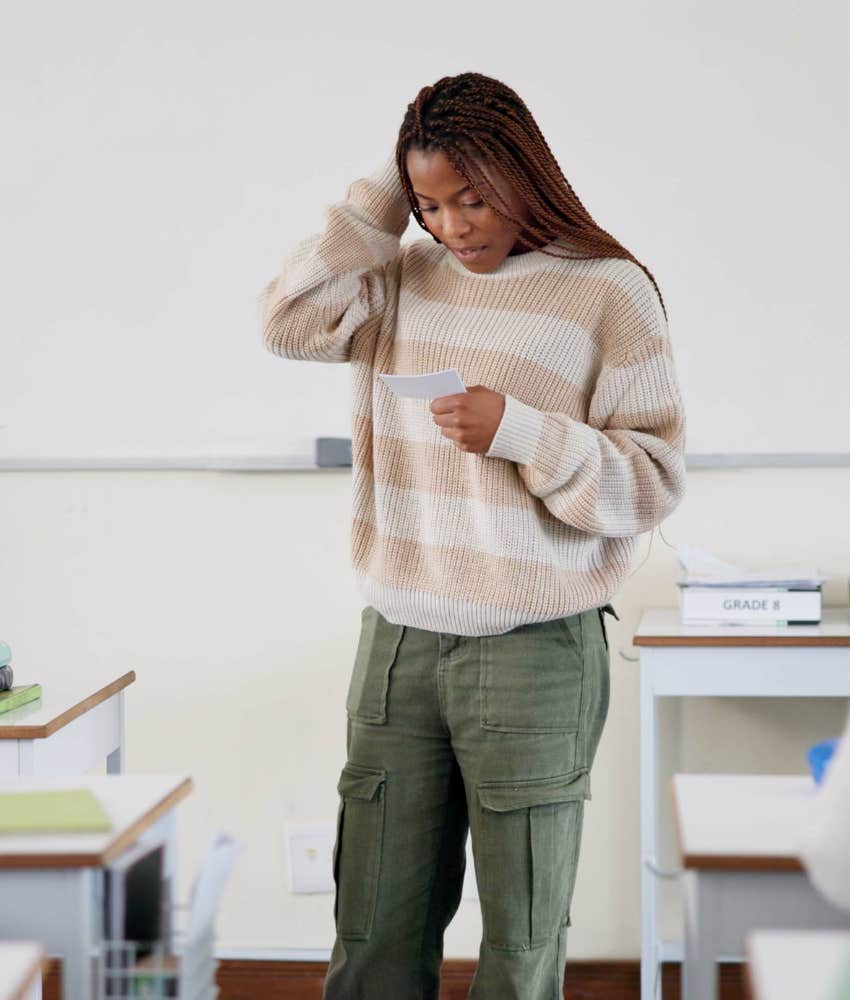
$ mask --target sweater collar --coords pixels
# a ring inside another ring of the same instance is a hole
[[[564,245],[552,242],[539,249],[515,255],[509,255],[492,271],[484,273],[478,273],[467,269],[451,250],[444,246],[444,261],[454,270],[470,278],[477,279],[493,279],[531,273],[553,265],[558,260],[553,254],[564,257]]]

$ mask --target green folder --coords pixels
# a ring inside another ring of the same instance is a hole
[[[105,832],[111,829],[111,822],[94,794],[88,789],[61,789],[59,790],[0,793],[0,833],[79,832]]]
[[[28,685],[14,686],[8,690],[0,691],[0,714],[10,711],[23,705],[41,698],[42,694],[42,689],[40,684],[30,684]]]

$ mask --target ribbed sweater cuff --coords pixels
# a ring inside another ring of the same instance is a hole
[[[400,238],[408,226],[410,214],[410,205],[401,181],[393,152],[383,163],[367,177],[355,181],[350,185],[347,196],[376,228],[393,234]]]
[[[520,464],[532,464],[542,433],[544,418],[543,412],[520,401],[511,395],[505,394],[505,407],[500,423],[486,456],[510,460]]]

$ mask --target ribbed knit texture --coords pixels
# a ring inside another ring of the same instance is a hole
[[[684,492],[684,417],[664,312],[650,280],[640,267],[622,259],[560,260],[538,250],[508,257],[490,274],[471,273],[446,247],[427,237],[400,247],[410,211],[392,156],[377,171],[349,185],[346,200],[328,206],[324,231],[301,241],[285,257],[281,271],[262,291],[261,323],[265,347],[284,358],[351,363],[354,405],[352,559],[361,595],[391,622],[462,635],[498,634],[524,624],[567,615],[608,603],[628,572],[639,534],[660,523],[678,504]],[[466,385],[480,384],[505,395],[504,414],[487,454],[461,452],[435,425],[426,400],[396,398],[377,377],[378,373],[419,374],[456,366]]]

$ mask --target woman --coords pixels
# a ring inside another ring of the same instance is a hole
[[[348,757],[338,785],[341,799],[335,861],[337,935],[325,984],[325,1000],[437,998],[444,930],[460,903],[466,833],[470,831],[484,927],[479,962],[470,998],[552,1000],[562,996],[566,937],[589,775],[609,705],[609,655],[602,612],[627,573],[638,535],[663,521],[683,497],[684,420],[661,297],[649,272],[592,220],[567,183],[526,105],[505,83],[466,72],[423,88],[407,110],[393,156],[375,173],[350,185],[345,201],[329,206],[325,231],[295,246],[263,293],[263,335],[268,349],[287,358],[351,363],[353,382],[353,565],[366,606],[348,697]],[[423,373],[456,367],[469,391],[427,401],[395,397],[376,375]],[[411,213],[431,237],[399,247]]]

